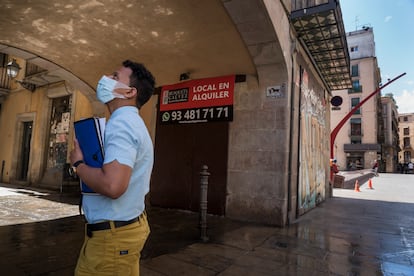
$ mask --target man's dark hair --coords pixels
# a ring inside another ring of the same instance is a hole
[[[132,71],[130,78],[130,85],[136,88],[138,93],[136,103],[136,105],[139,109],[150,99],[154,92],[155,80],[151,72],[147,70],[143,64],[138,63],[128,60],[126,60],[121,64],[125,67],[129,67]]]

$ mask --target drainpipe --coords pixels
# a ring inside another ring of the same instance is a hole
[[[5,160],[2,160],[2,163],[0,177],[0,183],[4,182],[3,181],[3,177],[5,164]]]
[[[296,178],[297,188],[297,202],[299,201],[299,194],[300,174],[300,170],[301,166],[300,161],[300,154],[301,154],[300,150],[301,140],[300,142],[301,132],[301,119],[302,121],[301,114],[301,108],[303,89],[302,91],[303,79],[303,74],[304,70],[302,66],[300,66],[299,69],[299,79],[298,108],[298,117],[297,126],[298,130],[297,151],[298,152],[296,160],[298,169]],[[299,207],[297,203],[297,209],[298,207]],[[296,210],[298,214],[298,209]]]
[[[288,207],[287,212],[287,216],[286,221],[287,225],[290,225],[290,213],[292,210],[292,205],[291,207],[292,202],[291,198],[292,194],[291,190],[292,180],[292,164],[293,156],[292,152],[293,144],[292,140],[294,127],[293,129],[294,121],[294,113],[295,107],[294,109],[295,89],[295,76],[294,74],[295,66],[293,54],[291,56],[292,69],[291,67],[291,88],[290,111],[290,116],[289,137],[290,137],[289,142],[288,168],[288,175],[287,184],[288,182],[287,192],[288,196],[287,201]]]

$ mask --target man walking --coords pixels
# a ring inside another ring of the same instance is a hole
[[[153,145],[147,129],[139,113],[139,109],[149,100],[153,93],[155,81],[151,73],[141,64],[127,60],[111,76],[103,76],[97,85],[97,99],[106,105],[111,115],[105,128],[104,139],[104,160],[102,168],[93,168],[84,163],[83,154],[76,139],[74,143],[74,148],[70,154],[70,160],[77,174],[95,193],[83,195],[82,207],[87,221],[85,232],[85,240],[78,259],[75,275],[139,275],[139,263],[141,251],[150,232],[146,216],[144,199],[149,190],[149,185],[153,162]]]

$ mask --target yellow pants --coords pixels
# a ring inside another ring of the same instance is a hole
[[[90,239],[86,234],[86,226],[85,229],[85,240],[80,253],[75,271],[75,276],[90,275],[118,275],[122,276],[131,275],[139,275],[139,263],[142,250],[150,232],[148,222],[145,213],[140,216],[140,220],[129,225],[117,228],[112,227],[111,229],[98,231],[94,231]]]

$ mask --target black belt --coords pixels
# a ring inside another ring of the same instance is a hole
[[[106,230],[111,229],[111,226],[110,221],[103,221],[105,222],[101,222],[93,224],[88,224],[86,225],[87,235],[90,237],[92,237],[92,232],[97,231]],[[139,216],[135,218],[127,221],[113,221],[114,228],[118,228],[124,226],[129,225],[135,222],[138,222],[140,218],[140,216]]]

